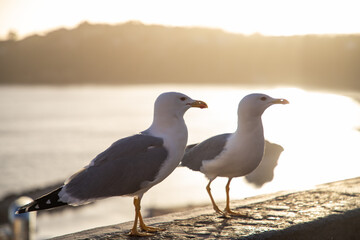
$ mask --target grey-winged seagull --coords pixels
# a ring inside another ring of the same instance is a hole
[[[144,193],[152,187],[165,179],[178,165],[184,153],[188,137],[187,128],[183,117],[185,112],[192,107],[207,108],[206,102],[194,100],[184,94],[175,92],[168,92],[160,95],[156,100],[154,106],[154,112],[152,125],[146,130],[138,134],[121,139],[115,142],[107,149],[95,157],[90,164],[72,176],[65,182],[63,186],[45,195],[18,209],[17,213],[22,213],[52,208],[64,205],[78,205],[85,204],[100,199],[115,196],[134,196],[135,216],[133,227],[129,235],[142,236],[152,235],[146,232],[155,232],[163,229],[146,226],[143,220],[140,210],[140,202]],[[138,232],[137,227],[138,220],[141,228],[145,232]]]
[[[262,159],[264,151],[264,137],[262,121],[261,117],[264,111],[270,106],[274,104],[288,104],[289,102],[285,99],[275,99],[264,94],[255,94],[246,95],[240,102],[238,106],[238,123],[237,130],[233,133],[220,134],[212,137],[198,144],[189,145],[183,158],[181,164],[193,170],[202,172],[210,180],[206,188],[210,197],[214,210],[219,213],[225,215],[243,215],[230,210],[229,186],[232,178],[243,176],[250,173],[258,166]],[[210,186],[212,182],[216,177],[227,177],[228,181],[226,187],[226,207],[224,212],[219,209],[212,196]]]

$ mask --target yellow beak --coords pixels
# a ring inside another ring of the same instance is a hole
[[[275,99],[271,102],[274,104],[289,104],[289,101],[285,99]]]
[[[186,104],[189,105],[192,107],[197,107],[202,109],[204,108],[208,108],[207,104],[204,102],[199,100],[195,100],[194,102]]]

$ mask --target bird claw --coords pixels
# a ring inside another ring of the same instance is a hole
[[[225,213],[218,208],[216,207],[214,207],[215,212],[222,215],[225,215]]]
[[[229,209],[225,209],[224,212],[225,215],[230,216],[228,215],[233,216],[247,218],[248,218],[250,217],[246,214],[241,213],[239,212],[235,212]]]
[[[214,207],[215,212],[221,215],[220,217],[225,218],[230,218],[230,217],[226,212],[222,211],[218,208]]]
[[[128,235],[130,236],[139,237],[145,237],[154,236],[154,234],[146,232],[140,232],[136,230],[138,229],[132,229],[129,233]]]
[[[153,227],[151,227],[144,225],[140,225],[141,230],[146,231],[144,232],[140,232],[135,228],[131,229],[131,230],[128,235],[130,236],[139,237],[145,237],[154,236],[153,232],[154,233],[160,231],[164,231],[165,229]]]
[[[164,231],[165,229],[154,227],[152,227],[144,225],[145,226],[141,226],[141,229],[147,232],[153,233],[156,232],[160,231]]]

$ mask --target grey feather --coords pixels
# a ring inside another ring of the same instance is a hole
[[[188,145],[181,163],[182,166],[185,166],[195,171],[200,171],[202,164],[202,160],[208,160],[213,159],[221,153],[224,149],[225,143],[226,145],[227,140],[231,134],[227,133],[225,134],[217,135],[206,140],[198,144]]]
[[[198,145],[198,143],[194,144],[193,144],[186,146],[185,151],[186,152],[187,152],[193,148],[194,147]]]
[[[141,184],[147,181],[153,181],[157,175],[161,167],[169,153],[163,145],[163,139],[143,134],[136,135],[121,139],[112,144],[108,149],[98,155],[89,166],[85,168],[71,177],[66,184],[66,191],[73,197],[80,199],[90,199],[125,195],[133,193],[141,189]]]

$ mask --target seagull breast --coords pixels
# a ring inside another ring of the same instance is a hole
[[[211,160],[204,160],[201,168],[201,172],[202,172],[210,179],[218,176],[223,177],[238,177],[243,176],[253,171],[260,163],[263,156],[264,150],[264,138],[262,124],[255,128],[251,128],[251,131],[244,131],[240,128],[230,136],[222,152],[218,156]]]

